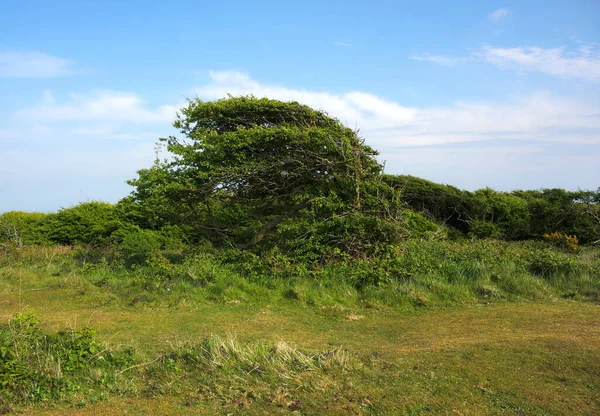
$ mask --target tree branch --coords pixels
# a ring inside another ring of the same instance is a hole
[[[263,225],[258,232],[249,242],[241,244],[236,245],[237,248],[243,249],[247,249],[257,244],[262,241],[266,234],[275,227],[286,219],[289,218],[296,213],[310,204],[310,200],[306,200],[295,206],[293,209],[277,216],[270,221]]]

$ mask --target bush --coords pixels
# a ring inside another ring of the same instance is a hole
[[[472,236],[502,238],[508,240],[538,239],[550,230],[569,235],[577,235],[583,244],[600,240],[600,191],[579,191],[573,192],[560,189],[548,189],[528,191],[498,192],[488,188],[472,192],[466,191],[447,185],[438,184],[419,178],[403,175],[382,175],[382,181],[392,188],[400,192],[402,203],[411,210],[423,213],[437,222],[442,223],[465,234],[470,232]],[[493,224],[495,228],[488,225],[483,223]]]
[[[554,246],[571,251],[575,252],[579,250],[579,241],[576,235],[570,236],[566,234],[558,232],[553,233],[549,234],[548,233],[544,234],[544,239]]]
[[[569,275],[577,272],[580,267],[579,263],[573,258],[565,254],[551,250],[545,250],[534,253],[533,258],[530,262],[528,268],[531,273],[542,277],[547,278],[560,274],[565,275]]]
[[[48,244],[50,243],[45,226],[45,220],[47,216],[45,213],[11,211],[0,215],[0,242],[9,243],[18,246],[25,244]]]
[[[116,219],[116,212],[113,205],[108,203],[95,201],[91,202],[87,202],[68,208],[64,208],[53,214],[49,214],[45,220],[46,231],[49,239],[56,243],[64,245],[85,244],[99,246],[108,244],[111,234],[117,230],[122,226],[121,222]]]
[[[491,222],[486,221],[476,220],[471,224],[469,234],[470,237],[485,238],[499,238],[502,233],[498,225]]]
[[[406,226],[408,234],[412,237],[438,236],[441,238],[448,236],[444,229],[434,222],[422,215],[409,210],[404,210],[402,213],[402,219]]]
[[[126,262],[130,266],[135,264],[137,265],[144,264],[149,259],[151,255],[157,252],[161,247],[161,237],[157,232],[149,230],[137,230],[124,236],[120,245],[119,249],[123,256]]]

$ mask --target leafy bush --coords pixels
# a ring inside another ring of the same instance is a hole
[[[108,203],[94,201],[92,202],[87,202],[68,208],[64,208],[53,214],[49,214],[46,218],[45,222],[48,238],[56,243],[65,245],[80,244],[87,244],[99,246],[108,244],[111,234],[117,230],[122,226],[121,222],[116,218],[116,213],[113,205]]]
[[[47,215],[42,213],[12,211],[0,214],[0,243],[4,242],[20,246],[24,244],[48,244],[52,241],[48,238],[45,222]]]
[[[582,268],[574,258],[559,252],[551,250],[545,250],[534,253],[528,267],[530,272],[536,275],[547,278],[557,274],[567,275],[571,275],[578,271]]]
[[[530,191],[498,192],[488,188],[474,192],[464,191],[448,185],[437,184],[423,179],[405,175],[382,175],[382,181],[400,192],[402,202],[411,210],[424,213],[431,218],[465,234],[470,233],[474,236],[492,236],[509,240],[519,240],[540,238],[551,230],[569,235],[577,235],[583,244],[600,240],[600,191],[580,191],[572,192],[561,189],[545,189],[538,191]],[[483,222],[493,224],[497,229],[482,224]]]
[[[120,251],[123,255],[128,265],[142,264],[148,260],[152,254],[156,253],[161,247],[161,237],[157,232],[150,230],[136,230],[136,231],[126,234],[123,238],[119,248]]]
[[[476,220],[470,226],[469,237],[487,238],[499,238],[502,233],[498,225],[488,221]]]
[[[436,223],[422,215],[409,210],[403,210],[402,215],[402,220],[406,226],[406,232],[412,237],[431,237],[435,236],[439,238],[443,238],[447,236],[447,232]]]

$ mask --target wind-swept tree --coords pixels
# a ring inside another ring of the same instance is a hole
[[[140,171],[138,178],[129,182],[135,189],[128,201],[170,213],[163,215],[165,221],[185,223],[198,233],[214,240],[226,241],[240,248],[252,247],[275,233],[281,222],[300,216],[317,220],[320,215],[337,215],[360,211],[363,203],[362,185],[381,175],[381,166],[375,158],[377,152],[365,144],[358,134],[325,113],[297,103],[247,97],[231,97],[206,103],[198,99],[189,101],[187,106],[181,109],[174,124],[183,136],[162,139],[170,155],[165,160],[156,162],[152,168]]]

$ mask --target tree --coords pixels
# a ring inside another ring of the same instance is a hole
[[[202,235],[213,240],[226,241],[240,248],[248,248],[256,245],[272,234],[283,221],[303,215],[315,217],[361,210],[363,184],[380,176],[381,166],[375,159],[376,151],[365,145],[357,133],[325,113],[295,102],[287,102],[251,97],[231,97],[207,103],[198,99],[189,101],[187,106],[181,109],[174,124],[184,137],[180,138],[174,136],[164,139],[170,157],[161,161],[157,160],[152,168],[140,171],[138,178],[128,182],[136,188],[129,199],[129,203],[146,204],[150,201],[161,201],[162,210],[170,212],[162,217],[165,222],[184,222]]]

